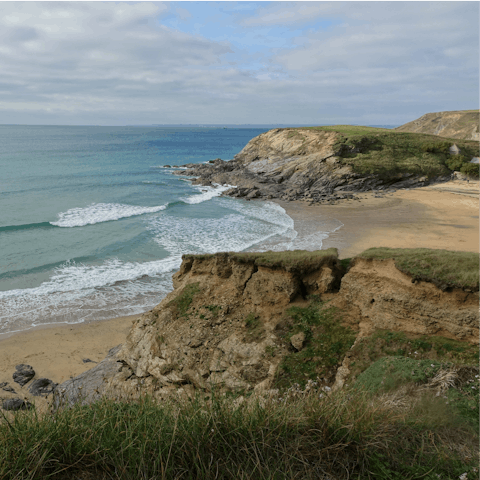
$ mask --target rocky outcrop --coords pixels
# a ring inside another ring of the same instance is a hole
[[[218,159],[206,164],[188,164],[186,170],[178,170],[175,174],[197,177],[193,184],[206,185],[218,184],[236,186],[226,191],[223,195],[253,199],[303,200],[312,203],[334,203],[339,200],[348,199],[352,200],[357,199],[355,193],[376,190],[393,190],[399,188],[408,188],[427,185],[431,181],[425,176],[412,173],[393,173],[388,175],[355,173],[350,165],[346,164],[341,157],[363,152],[373,140],[366,137],[355,145],[345,144],[345,138],[337,132],[305,129],[272,129],[252,139],[233,160],[225,161]]]
[[[184,256],[181,268],[173,277],[174,289],[159,305],[136,319],[124,344],[111,351],[108,357],[91,370],[59,386],[56,391],[64,403],[87,402],[97,399],[104,394],[129,397],[148,393],[160,399],[176,394],[193,395],[195,391],[245,391],[264,392],[271,388],[280,362],[290,352],[301,351],[309,341],[303,333],[292,336],[290,342],[283,341],[281,334],[288,306],[305,305],[307,295],[317,295],[344,313],[344,321],[356,331],[359,338],[379,328],[416,334],[438,335],[478,345],[478,292],[459,290],[443,291],[431,283],[415,280],[396,268],[393,260],[355,259],[346,275],[337,258],[326,256],[322,262],[304,269],[261,265],[254,261],[241,260],[232,253],[201,256]],[[348,360],[338,370],[336,388],[340,387],[348,372]]]
[[[309,294],[320,294],[334,290],[339,284],[342,271],[337,259],[328,258],[316,269],[307,271],[304,282],[299,271],[258,266],[253,262],[239,262],[227,254],[217,254],[206,258],[186,257],[173,279],[175,290],[164,299],[161,304],[137,320],[117,357],[124,364],[121,370],[108,386],[120,396],[146,390],[160,397],[179,391],[191,393],[196,389],[207,391],[217,389],[234,391],[243,390],[261,391],[270,387],[282,355],[287,349],[279,340],[275,327],[289,305]],[[265,355],[269,348],[278,352],[275,357]]]
[[[78,403],[86,404],[91,403],[101,398],[106,392],[106,387],[108,380],[112,378],[121,368],[122,364],[116,357],[122,345],[110,349],[106,358],[93,368],[63,383],[56,388],[54,392],[54,404],[56,407]]]
[[[479,140],[479,110],[471,110],[469,111],[450,111],[426,114],[416,120],[405,124],[395,129],[397,131],[403,132],[422,133],[436,135],[444,137],[468,140]]]

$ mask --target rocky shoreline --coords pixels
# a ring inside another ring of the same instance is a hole
[[[450,180],[450,176],[440,176],[433,178],[412,173],[372,174],[363,174],[354,172],[351,166],[345,163],[342,158],[362,151],[362,146],[352,147],[338,142],[337,136],[331,132],[299,131],[292,129],[274,129],[251,140],[244,149],[231,160],[227,161],[218,158],[205,164],[184,164],[181,169],[173,172],[177,175],[196,177],[192,184],[207,186],[220,185],[235,185],[222,194],[248,200],[254,199],[296,201],[304,201],[311,205],[316,204],[334,204],[340,200],[359,200],[357,194],[363,192],[376,192],[378,196],[398,190],[419,187]]]

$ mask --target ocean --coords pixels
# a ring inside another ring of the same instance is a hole
[[[0,126],[0,335],[29,329],[39,325],[61,323],[77,323],[145,312],[159,303],[172,288],[171,276],[180,267],[182,254],[253,250],[319,249],[327,233],[299,239],[292,220],[280,206],[272,202],[248,201],[219,196],[228,186],[202,187],[192,185],[189,178],[173,175],[175,168],[183,164],[206,162],[216,158],[231,159],[254,137],[273,128],[141,127],[20,126]]]

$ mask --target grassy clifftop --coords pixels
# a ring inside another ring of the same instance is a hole
[[[445,176],[455,170],[468,169],[464,173],[471,175],[478,176],[478,166],[473,167],[466,167],[471,158],[479,155],[479,145],[476,141],[456,139],[447,139],[433,135],[418,133],[413,133],[370,127],[343,125],[331,126],[305,127],[295,129],[301,135],[301,130],[312,130],[330,132],[336,132],[338,136],[337,141],[334,147],[343,164],[350,165],[355,172],[361,174],[378,174],[384,176],[407,173],[424,175],[428,177]],[[453,156],[449,154],[449,149],[455,143],[460,149],[460,155]]]

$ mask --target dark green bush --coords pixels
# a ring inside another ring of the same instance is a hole
[[[470,163],[466,163],[460,168],[460,172],[469,176],[471,176],[477,178],[479,177],[479,164]]]

